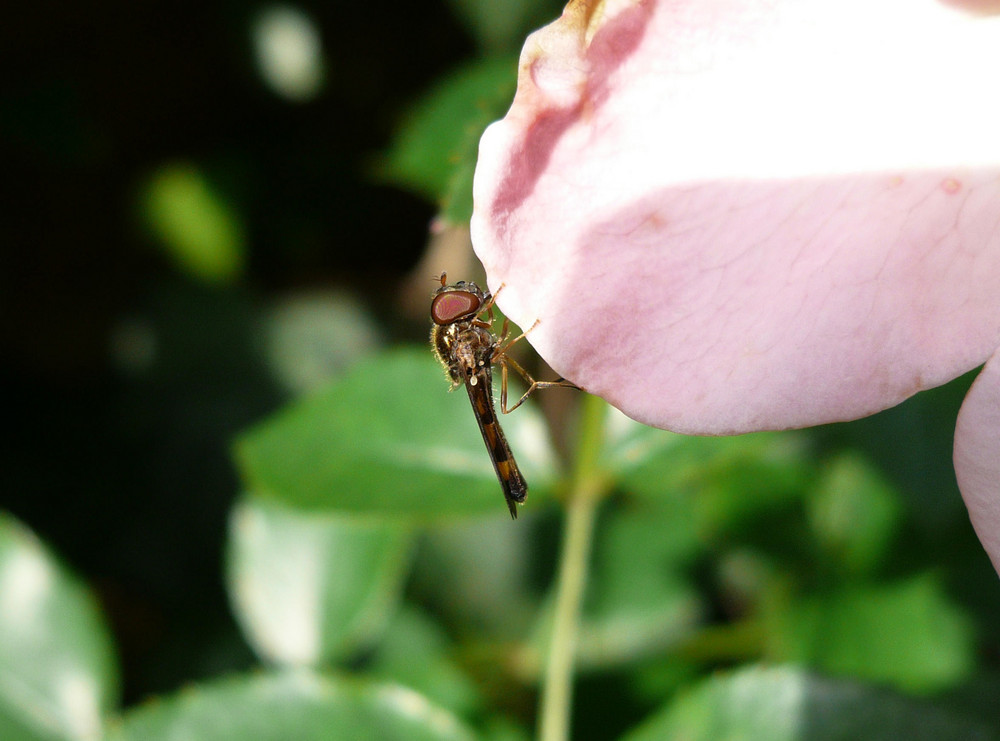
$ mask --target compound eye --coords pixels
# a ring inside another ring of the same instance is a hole
[[[461,290],[455,290],[439,294],[432,299],[431,312],[432,320],[439,325],[446,325],[475,314],[481,305],[481,300],[476,294]]]

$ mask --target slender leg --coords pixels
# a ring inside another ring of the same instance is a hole
[[[553,388],[558,387],[579,389],[579,387],[563,378],[559,378],[555,381],[537,381],[516,361],[506,355],[502,355],[495,361],[501,365],[501,412],[506,414],[516,409],[536,390],[542,388]],[[508,365],[524,378],[529,385],[527,390],[512,407],[507,408],[507,397]]]
[[[536,381],[520,364],[506,353],[509,349],[537,327],[540,321],[536,319],[532,326],[513,339],[508,341],[509,331],[509,321],[505,316],[498,345],[493,354],[492,362],[501,365],[501,412],[506,414],[516,409],[536,390],[542,388],[553,388],[557,387],[579,389],[577,385],[561,377],[554,381]],[[513,406],[507,408],[508,365],[514,369],[528,384],[528,388],[525,392]]]
[[[474,325],[484,328],[491,328],[494,320],[493,308],[497,297],[505,284],[501,284],[496,293],[489,295],[482,307],[480,309],[476,319],[472,320]],[[479,318],[484,312],[488,313],[488,320],[483,320]],[[506,318],[505,325],[506,327]]]
[[[494,355],[496,357],[505,354],[515,344],[523,339],[538,326],[540,320],[536,319],[533,325],[512,340],[507,339],[509,331],[509,321],[505,318],[500,337],[500,341]]]

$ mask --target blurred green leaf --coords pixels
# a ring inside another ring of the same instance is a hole
[[[581,668],[605,668],[623,664],[665,649],[685,636],[700,620],[704,609],[701,598],[683,574],[693,545],[681,535],[678,541],[672,514],[641,505],[614,511],[602,521],[596,536],[593,575],[589,585],[578,645]]]
[[[595,534],[594,564],[576,640],[576,669],[582,672],[618,669],[675,645],[689,635],[701,620],[704,609],[701,598],[682,572],[687,554],[685,547],[678,552],[664,521],[649,507],[642,506],[622,511],[613,511],[602,520]],[[548,655],[553,623],[554,595],[550,594],[542,610],[538,613],[530,642],[517,656],[517,672],[526,681],[536,681],[541,675],[543,658]]]
[[[974,676],[954,689],[935,696],[935,701],[945,704],[953,710],[971,718],[976,718],[993,728],[1000,729],[1000,703],[996,702],[1000,694],[1000,672],[992,669],[980,669]]]
[[[820,546],[851,573],[866,573],[872,571],[884,557],[893,537],[896,533],[901,519],[901,506],[897,493],[871,464],[855,453],[840,453],[823,467],[818,481],[807,501],[809,519]]]
[[[530,741],[532,736],[526,729],[513,723],[508,716],[495,715],[487,720],[480,734],[480,741]]]
[[[385,342],[374,319],[355,298],[345,291],[301,291],[283,297],[268,307],[264,325],[264,354],[275,377],[285,389],[297,395],[317,390],[341,373],[359,358],[372,353]]]
[[[531,518],[526,511],[517,527],[498,527],[495,518],[465,519],[442,523],[426,531],[420,541],[412,581],[412,590],[422,602],[433,605],[436,614],[449,624],[471,626],[481,635],[486,635],[492,640],[519,640],[535,621],[538,604],[536,593],[536,550],[540,536],[538,518]]]
[[[631,688],[647,705],[662,703],[664,697],[671,697],[703,679],[703,663],[673,654],[661,654],[638,663],[632,676]]]
[[[624,741],[659,741],[663,739],[682,739],[689,741],[843,741],[858,739],[873,741],[993,741],[1000,737],[985,726],[936,706],[860,685],[820,678],[792,668],[748,668],[731,674],[712,677],[681,696],[637,729],[625,736]]]
[[[482,131],[478,131],[475,135],[467,138],[463,148],[464,154],[459,156],[459,160],[441,200],[441,211],[440,215],[445,222],[452,224],[458,224],[467,223],[471,218],[473,207],[473,184],[475,169],[475,159],[478,148],[478,142]]]
[[[450,0],[450,4],[474,36],[480,48],[487,51],[499,51],[519,48],[523,43],[525,34],[533,27],[553,20],[557,17],[562,5],[558,0],[507,0],[501,4],[491,0]]]
[[[414,608],[404,608],[396,616],[366,667],[369,675],[381,681],[393,681],[416,690],[437,704],[463,717],[483,711],[483,700],[471,678],[462,672],[449,656],[450,643],[443,629]]]
[[[663,467],[664,461],[668,461],[672,451],[683,444],[685,436],[648,426],[631,419],[615,408],[609,406],[605,418],[605,436],[602,451],[601,467],[617,476],[631,474],[641,478],[643,472],[646,468]]]
[[[687,437],[656,430],[646,432],[638,431],[616,436],[606,465],[620,468],[620,489],[643,499],[662,502],[673,499],[687,525],[702,537],[737,528],[778,505],[783,505],[802,499],[812,471],[807,437],[801,433],[760,433],[724,438]]]
[[[464,389],[448,394],[449,383],[429,350],[401,349],[367,358],[325,391],[300,401],[239,437],[235,456],[249,492],[305,508],[364,512],[426,520],[439,517],[505,512],[504,500]],[[529,507],[543,503],[556,463],[544,423],[537,412],[527,404],[501,421],[530,486]]]
[[[616,611],[623,604],[643,605],[658,604],[665,598],[674,600],[683,581],[682,573],[690,552],[690,546],[678,547],[671,537],[670,524],[661,512],[652,507],[640,505],[613,510],[602,522],[596,537],[592,582],[588,599],[588,608],[596,614]]]
[[[819,430],[819,434],[843,448],[863,450],[896,487],[906,506],[908,517],[921,530],[925,540],[920,546],[925,554],[929,546],[940,548],[940,553],[950,555],[963,543],[968,543],[968,513],[958,492],[952,460],[952,451],[956,413],[979,370],[974,370],[939,387],[923,391],[895,406],[874,415],[842,424],[829,425]]]
[[[40,729],[28,719],[24,718],[22,713],[17,714],[23,717],[16,717],[9,715],[6,708],[0,708],[0,737],[6,741],[55,741],[66,737],[62,734]]]
[[[975,651],[971,624],[964,612],[948,597],[937,576],[923,575],[889,585],[865,586],[852,585],[835,592],[807,599],[795,604],[778,616],[770,626],[770,653],[774,659],[809,665],[827,672],[890,684],[910,692],[930,692],[952,686],[969,677],[975,666]]]
[[[208,282],[226,282],[238,277],[243,270],[245,243],[243,228],[237,213],[194,164],[177,163],[165,166],[151,176],[143,191],[142,210],[144,219],[178,266],[195,277]]]
[[[196,739],[200,741],[330,741],[369,741],[376,738],[385,741],[471,741],[474,737],[454,716],[430,703],[421,695],[399,686],[374,684],[356,680],[326,677],[302,672],[235,678],[187,688],[180,694],[145,705],[126,714],[121,725],[110,736],[111,741],[172,741],[176,739]]]
[[[287,509],[273,502],[247,501],[235,505],[231,516],[227,564],[229,592],[237,619],[252,646],[261,657],[277,664],[311,665],[348,655],[380,634],[395,608],[407,569],[412,538],[406,525],[362,521],[355,517],[308,513]]]
[[[478,59],[444,78],[412,107],[403,118],[391,147],[375,167],[376,176],[441,203],[444,216],[453,223],[463,223],[471,216],[472,204],[471,182],[478,150],[478,141],[487,125],[504,114],[512,101],[517,79],[517,60],[515,56]]]
[[[63,567],[34,534],[10,515],[0,512],[0,729],[3,739],[98,739],[105,716],[117,702],[118,686],[117,668],[110,635],[92,595],[80,581]]]

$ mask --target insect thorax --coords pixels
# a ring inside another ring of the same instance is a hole
[[[455,324],[433,327],[431,335],[432,343],[439,360],[446,369],[451,380],[455,383],[465,383],[473,374],[484,370],[488,372],[496,342],[495,338],[488,329],[476,326],[470,322],[460,322]]]

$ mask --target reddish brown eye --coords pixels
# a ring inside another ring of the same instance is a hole
[[[449,324],[467,316],[475,314],[481,305],[481,300],[476,294],[464,291],[449,291],[435,296],[432,302],[431,311],[432,320],[437,324],[442,325]]]

